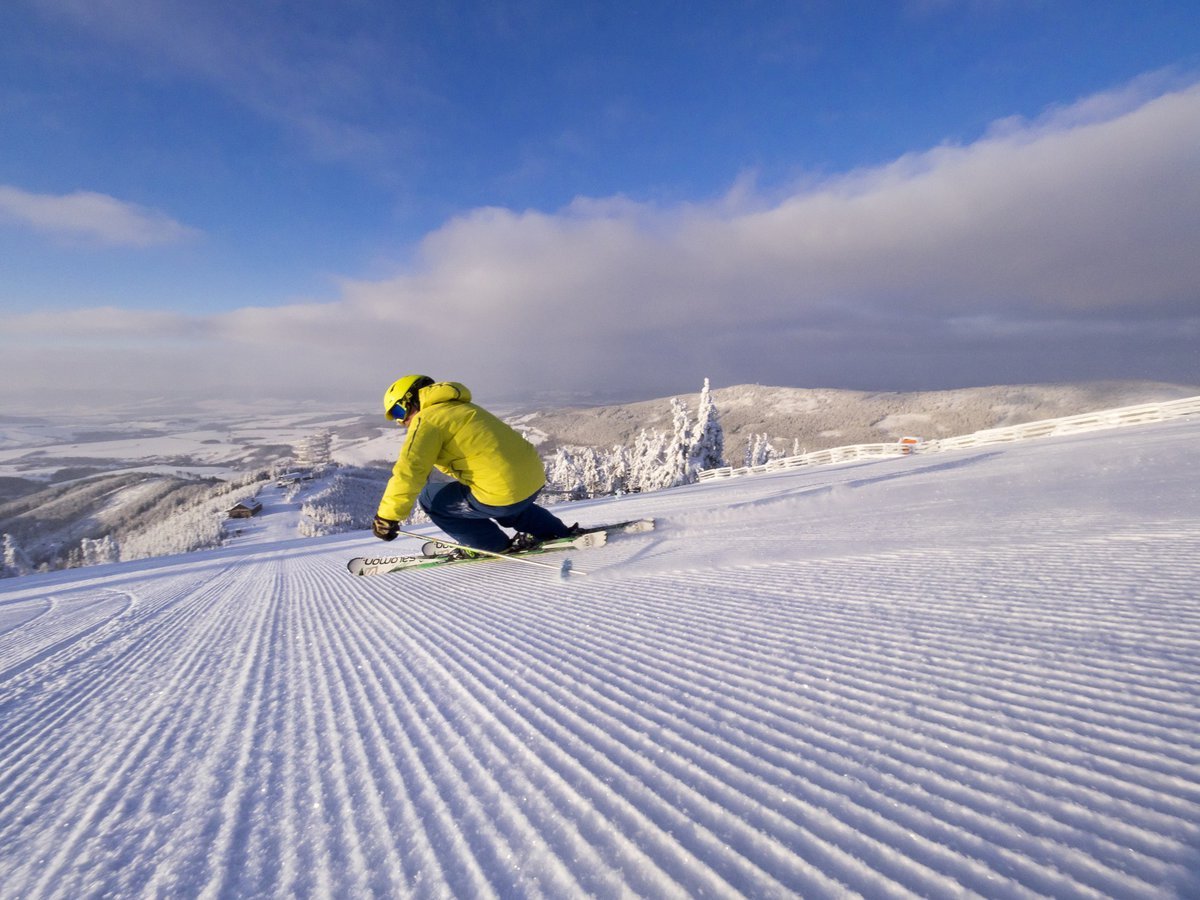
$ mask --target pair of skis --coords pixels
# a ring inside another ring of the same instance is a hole
[[[558,571],[564,576],[572,571],[569,559],[559,566],[534,558],[547,553],[575,549],[585,549],[604,545],[610,535],[647,532],[654,529],[654,519],[638,519],[584,529],[572,537],[547,541],[528,551],[506,554],[475,550],[481,556],[462,558],[443,555],[417,556],[356,557],[348,562],[347,567],[351,574],[362,576],[386,574],[407,569],[419,569],[450,565],[461,565],[497,559],[503,559]],[[472,549],[439,539],[436,544],[449,548]],[[401,530],[400,534],[411,537],[425,537]],[[575,574],[585,574],[579,570]]]

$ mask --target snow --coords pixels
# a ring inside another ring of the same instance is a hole
[[[926,430],[933,420],[933,415],[922,413],[897,413],[886,416],[873,424],[873,427],[881,431],[894,434],[901,434],[916,430],[920,431],[924,425]]]
[[[262,511],[254,517],[242,519],[231,519],[225,523],[225,545],[229,547],[245,547],[258,544],[279,542],[296,538],[300,532],[302,513],[296,496],[299,492],[300,484],[287,487],[272,483],[264,485],[258,492],[256,498],[262,505]]]
[[[402,439],[400,430],[396,428],[385,432],[377,437],[369,438],[350,443],[344,443],[337,446],[332,454],[334,461],[344,465],[367,466],[388,460],[388,467],[394,459]]]
[[[0,895],[25,898],[115,896],[306,896],[1192,897],[1200,895],[1200,483],[1197,461],[1200,422],[1186,421],[964,451],[729,479],[563,509],[586,524],[654,515],[661,527],[576,555],[572,578],[500,561],[355,580],[344,560],[384,546],[363,534],[297,541],[264,519],[257,537],[219,551],[11,579],[0,591]],[[281,524],[289,515],[281,498],[265,497]]]
[[[312,409],[303,413],[245,410],[232,407],[216,410],[189,408],[163,418],[126,418],[113,423],[112,412],[81,414],[66,419],[9,421],[0,416],[0,476],[49,479],[65,464],[98,466],[112,472],[147,471],[168,474],[188,473],[204,477],[236,478],[250,468],[280,461],[322,429],[353,426],[360,418],[335,410]],[[335,456],[345,456],[348,464],[365,464],[394,454],[395,435],[348,439]]]

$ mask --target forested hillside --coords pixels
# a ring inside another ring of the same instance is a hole
[[[143,472],[134,472],[48,486],[0,504],[0,533],[3,537],[4,569],[8,575],[44,568],[50,569],[148,557],[219,546],[226,508],[256,493],[262,480],[253,476],[229,482],[212,479],[197,480]]]
[[[727,458],[740,464],[749,443],[763,433],[780,453],[809,451],[851,444],[893,440],[909,434],[927,439],[972,433],[982,429],[1200,394],[1200,386],[1125,381],[1076,384],[1000,386],[926,392],[875,392],[740,385],[712,390],[725,436]],[[607,449],[616,444],[632,446],[643,429],[671,430],[671,397],[642,402],[601,407],[531,410],[512,419],[539,441],[544,455],[564,445]],[[699,393],[679,397],[691,410],[698,408]]]

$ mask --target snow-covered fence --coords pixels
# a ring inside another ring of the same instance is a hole
[[[904,455],[912,451],[912,445],[899,442],[889,442],[846,446],[815,451],[797,456],[775,459],[760,465],[745,467],[726,467],[702,471],[697,477],[702,481],[717,478],[762,473],[811,466],[818,466],[869,458],[879,458]]]
[[[1157,422],[1200,414],[1200,396],[1176,400],[1144,404],[985,430],[957,437],[937,439],[915,444],[908,437],[895,442],[853,445],[816,451],[797,456],[772,460],[766,464],[749,467],[726,467],[699,472],[699,481],[803,467],[826,465],[868,458],[880,458],[961,449],[1040,437],[1065,435],[1104,429]]]
[[[968,448],[990,444],[1003,443],[1040,437],[1059,436],[1098,430],[1157,422],[1193,415],[1200,414],[1200,396],[1176,400],[1144,404],[984,430],[963,436],[932,440],[921,445],[920,452],[933,452]]]

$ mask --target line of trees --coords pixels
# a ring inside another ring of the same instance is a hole
[[[749,467],[763,465],[775,459],[801,455],[803,451],[798,438],[794,440],[790,454],[776,449],[771,443],[768,435],[752,433],[748,439],[743,465]]]
[[[550,488],[574,499],[632,492],[647,492],[696,482],[699,471],[724,466],[724,433],[712,398],[709,380],[705,379],[694,419],[684,403],[676,397],[671,400],[672,424],[670,431],[643,429],[632,447],[618,445],[608,450],[574,447],[560,447],[546,468]]]

